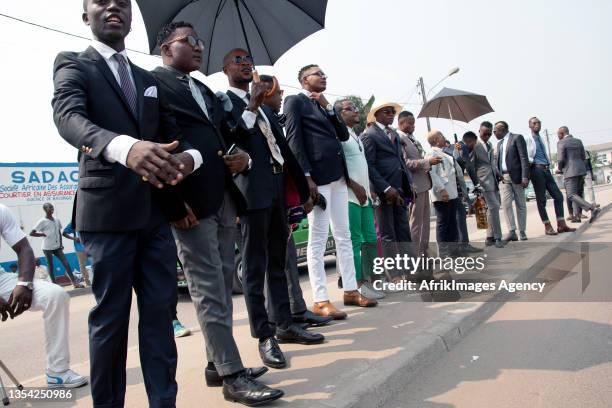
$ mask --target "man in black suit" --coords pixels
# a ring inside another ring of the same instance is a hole
[[[494,133],[498,141],[497,147],[495,153],[495,165],[499,172],[502,178],[499,186],[501,195],[502,206],[509,232],[504,241],[519,241],[516,232],[516,224],[513,209],[513,201],[516,205],[520,240],[528,240],[525,232],[527,213],[526,206],[525,189],[529,183],[530,170],[527,149],[525,140],[522,135],[509,133],[509,128],[507,122],[500,121],[495,124]]]
[[[158,191],[167,183],[174,185],[201,164],[201,155],[195,150],[188,151],[184,142],[179,146],[180,132],[151,74],[128,61],[124,43],[131,26],[131,2],[124,0],[95,1],[87,0],[84,4],[83,22],[91,27],[94,40],[89,48],[82,53],[62,52],[57,56],[54,68],[54,96],[52,102],[55,123],[61,136],[79,150],[79,175],[74,224],[92,261],[95,275],[92,288],[97,303],[89,314],[91,385],[94,407],[118,407],[124,405],[128,328],[133,288],[137,295],[139,314],[140,360],[151,407],[175,407],[177,387],[175,377],[177,358],[172,326],[172,309],[176,299],[176,248],[170,229],[161,212]],[[182,153],[171,154],[178,148]]]
[[[411,186],[412,180],[404,159],[399,135],[390,126],[401,108],[399,105],[391,103],[382,103],[373,107],[368,116],[368,121],[375,123],[363,132],[362,137],[369,169],[370,180],[377,194],[381,199],[381,203],[375,210],[376,219],[385,251],[386,256],[391,256],[397,249],[397,243],[411,242],[410,229],[407,210],[408,200],[412,197]],[[391,273],[392,280],[399,280],[398,271]]]
[[[309,332],[292,322],[287,282],[284,270],[288,232],[285,202],[285,185],[292,182],[299,194],[298,202],[311,208],[312,204],[308,202],[308,188],[299,164],[289,149],[282,132],[271,110],[262,104],[267,88],[266,83],[254,82],[249,93],[249,85],[253,80],[253,70],[252,57],[243,49],[234,49],[227,53],[223,62],[223,71],[227,75],[230,87],[227,93],[233,105],[233,118],[237,121],[242,117],[247,127],[251,128],[251,134],[246,138],[240,138],[237,143],[249,153],[253,163],[249,171],[235,175],[236,184],[246,198],[247,208],[240,218],[242,241],[244,291],[249,317],[252,337],[259,339],[259,353],[265,365],[275,368],[286,368],[286,361],[277,341],[307,344],[316,344],[324,341],[324,335]],[[276,335],[270,324],[265,305],[264,286],[266,271],[269,291],[275,312]]]
[[[243,151],[228,154],[228,144],[231,145],[244,123],[228,123],[223,103],[207,86],[192,77],[190,73],[200,68],[204,46],[190,23],[176,22],[164,26],[156,38],[165,65],[152,71],[174,113],[184,138],[206,158],[201,167],[173,190],[178,204],[169,208],[168,217],[171,221],[180,259],[187,279],[191,296],[205,340],[208,365],[205,370],[206,383],[210,386],[222,386],[225,399],[248,404],[262,404],[282,397],[283,391],[271,389],[254,379],[268,371],[266,367],[244,369],[238,349],[232,333],[232,294],[234,271],[234,251],[237,209],[244,210],[245,200],[233,181],[232,175],[247,170],[250,157]]]
[[[309,230],[307,253],[308,268],[313,294],[314,305],[313,310],[315,314],[336,319],[345,319],[348,314],[339,310],[331,303],[326,284],[326,277],[323,259],[331,221],[332,234],[335,240],[339,268],[342,276],[344,294],[343,299],[344,305],[366,306],[375,306],[376,302],[361,295],[357,287],[348,217],[348,176],[341,143],[350,137],[346,126],[334,108],[326,99],[323,93],[326,89],[327,77],[318,65],[310,64],[299,70],[298,79],[303,89],[301,93],[286,98],[284,106],[287,140],[301,165],[308,181],[311,197],[316,206],[308,216]]]

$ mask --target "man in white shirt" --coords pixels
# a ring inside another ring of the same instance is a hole
[[[35,261],[33,252],[24,233],[19,227],[17,220],[4,204],[0,204],[0,234],[4,240],[16,252],[18,259],[18,274],[6,273],[0,270],[0,315],[3,322],[10,316],[11,320],[27,310],[38,311],[43,311],[47,360],[46,376],[48,386],[55,388],[73,388],[81,386],[88,382],[87,378],[76,373],[69,368],[69,331],[69,296],[61,287],[41,280],[34,280]]]
[[[46,258],[49,276],[52,282],[56,284],[53,256],[57,257],[64,267],[66,272],[75,288],[81,288],[84,286],[76,282],[69,263],[63,251],[62,238],[62,226],[60,220],[53,217],[54,209],[52,203],[45,203],[43,206],[46,216],[40,219],[30,233],[30,237],[43,237],[42,250]]]

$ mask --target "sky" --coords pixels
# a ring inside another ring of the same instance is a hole
[[[555,151],[557,129],[564,124],[587,145],[612,141],[612,111],[610,101],[612,93],[612,25],[608,23],[612,12],[612,3],[608,0],[540,0],[536,1],[436,0],[329,0],[325,28],[302,41],[289,51],[272,67],[260,67],[258,72],[276,75],[284,86],[285,95],[297,92],[297,73],[300,67],[310,63],[318,63],[328,76],[328,99],[333,102],[340,95],[354,94],[366,99],[373,95],[379,100],[395,101],[416,114],[421,110],[421,96],[416,91],[417,79],[422,76],[430,98],[444,86],[486,95],[495,111],[467,124],[458,122],[453,125],[447,119],[432,119],[432,127],[442,130],[450,140],[454,131],[461,135],[467,130],[476,131],[481,120],[506,120],[514,133],[528,134],[528,118],[538,116],[549,131],[551,148]],[[59,136],[53,122],[50,102],[53,94],[52,69],[55,55],[62,50],[80,51],[88,47],[88,40],[75,38],[31,26],[0,16],[0,48],[3,58],[0,68],[0,131],[1,137],[0,162],[75,162],[77,151]],[[81,0],[1,0],[0,13],[89,38],[91,33],[81,20]],[[144,52],[148,50],[144,24],[135,4],[132,31],[126,41],[127,48]],[[127,51],[132,61],[146,69],[152,69],[161,64],[160,58]],[[226,77],[219,73],[207,77],[196,75],[215,91],[228,89]],[[426,124],[424,119],[418,119],[415,135],[425,146]],[[460,72],[446,79],[436,89],[429,89],[447,74],[452,67],[460,67]]]

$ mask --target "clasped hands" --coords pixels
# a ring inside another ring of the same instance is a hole
[[[154,186],[161,189],[165,184],[175,185],[192,172],[194,168],[194,161],[192,156],[188,153],[184,152],[174,154],[170,153],[175,150],[179,144],[178,140],[165,144],[146,141],[137,141],[131,148],[128,154],[126,162],[127,167],[142,176],[143,180],[148,182]]]

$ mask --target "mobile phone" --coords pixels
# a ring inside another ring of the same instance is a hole
[[[458,139],[457,134],[454,134],[454,140],[455,144],[458,143]]]
[[[236,144],[234,144],[236,143],[232,144],[228,150],[227,149],[226,155],[230,155],[234,153],[237,148]]]

